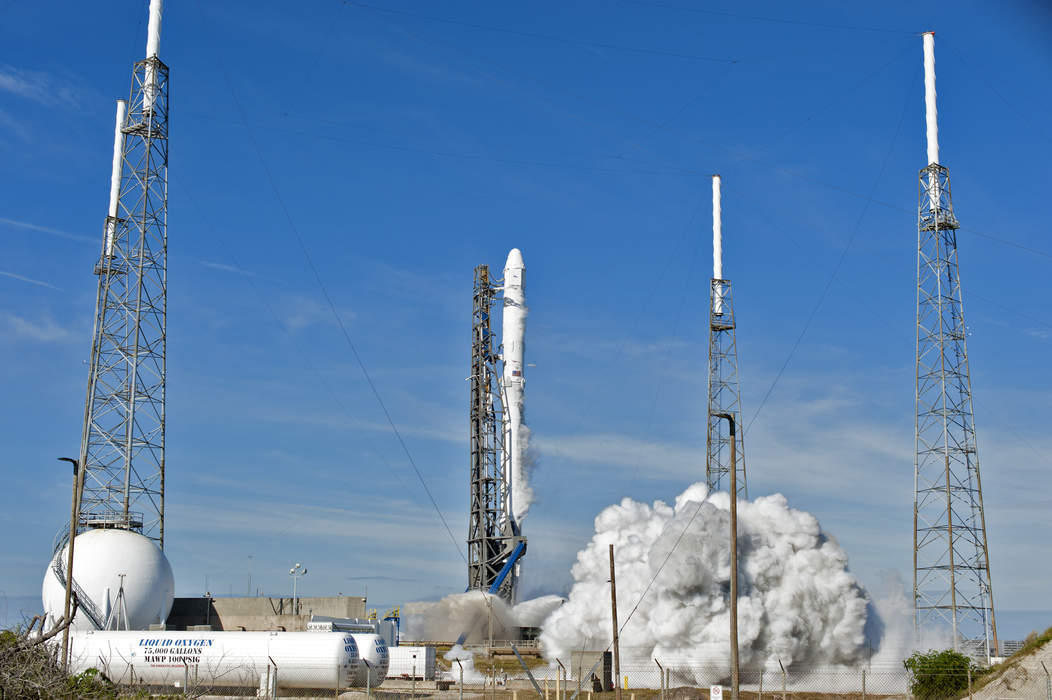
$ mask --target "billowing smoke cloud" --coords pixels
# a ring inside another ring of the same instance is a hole
[[[491,629],[494,640],[515,639],[518,627],[540,627],[544,620],[565,601],[562,597],[551,595],[541,596],[510,607],[499,597],[476,590],[447,596],[437,602],[415,602],[402,605],[402,620],[401,637],[408,641],[453,641],[465,635],[465,643],[478,643],[488,639]]]
[[[574,583],[567,602],[552,613],[544,623],[541,639],[548,659],[567,659],[574,650],[605,650],[611,641],[608,545],[615,544],[619,618],[624,626],[620,637],[622,666],[630,676],[633,668],[651,670],[655,658],[673,667],[684,681],[694,681],[693,672],[703,664],[705,677],[729,677],[729,497],[725,491],[708,495],[704,483],[689,486],[671,506],[658,500],[652,506],[625,498],[620,504],[607,507],[595,519],[596,532],[571,569]],[[777,669],[779,660],[785,667],[858,663],[869,655],[873,645],[866,640],[867,618],[871,629],[879,628],[862,585],[847,569],[847,555],[836,542],[828,537],[811,514],[790,508],[782,495],[774,495],[738,503],[738,519],[740,660],[742,667]]]

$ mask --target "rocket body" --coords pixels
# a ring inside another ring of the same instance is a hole
[[[517,249],[511,249],[504,270],[504,300],[502,326],[503,358],[503,372],[502,381],[506,403],[507,425],[504,442],[507,455],[505,481],[508,485],[509,502],[506,510],[517,524],[525,517],[533,498],[533,492],[528,483],[525,464],[529,433],[524,421],[524,400],[525,366],[524,360],[526,316],[528,311],[525,302],[525,268],[521,252]]]

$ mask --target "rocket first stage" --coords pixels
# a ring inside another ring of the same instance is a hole
[[[508,421],[504,442],[507,453],[507,480],[510,484],[509,506],[508,510],[517,526],[526,515],[533,500],[533,492],[528,483],[525,462],[530,431],[524,422],[524,349],[526,317],[528,310],[525,303],[525,268],[521,252],[515,247],[509,253],[504,270],[502,335],[503,349],[503,374],[502,381]]]

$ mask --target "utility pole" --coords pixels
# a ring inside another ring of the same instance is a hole
[[[735,444],[736,427],[733,414],[713,414],[718,417],[727,419],[729,424],[731,467],[729,471],[730,487],[729,491],[730,501],[730,562],[731,566],[730,579],[730,635],[732,700],[739,700],[739,659],[737,614],[738,610],[738,589],[737,524],[736,503],[737,499],[736,482],[736,455]]]
[[[73,466],[73,472],[72,497],[66,573],[66,586],[64,608],[64,620],[67,624],[63,632],[62,657],[62,666],[64,670],[68,670],[69,648],[69,625],[71,613],[71,603],[73,580],[74,541],[76,536],[79,517],[80,496],[83,482],[83,470],[80,469],[78,460],[71,458],[57,458],[61,461],[70,462]]]
[[[619,650],[619,628],[617,611],[616,594],[615,562],[614,555],[614,545],[610,543],[609,548],[611,595],[613,634],[614,677],[615,694],[616,700],[621,700],[621,684]]]

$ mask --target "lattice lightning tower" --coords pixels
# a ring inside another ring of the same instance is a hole
[[[926,33],[924,40],[928,166],[919,171],[917,286],[914,547],[914,621],[918,637],[925,632],[951,632],[955,649],[974,655],[996,655],[998,647],[975,430],[956,236],[959,225],[954,214],[947,168],[939,164],[935,96],[934,57],[934,33]]]
[[[736,327],[730,281],[722,278],[721,177],[715,174],[712,179],[713,203],[713,251],[714,269],[710,292],[709,317],[708,394],[706,457],[706,481],[710,492],[729,488],[730,460],[730,444],[729,425],[718,414],[732,414],[737,425],[736,435],[737,489],[739,498],[748,498],[743,442],[744,427],[741,422],[741,403],[738,376],[738,361],[735,332]]]
[[[509,509],[509,491],[507,482],[508,456],[504,443],[506,416],[500,382],[501,369],[498,365],[500,357],[492,330],[491,317],[496,295],[496,288],[490,279],[488,265],[479,265],[474,272],[470,390],[470,508],[468,543],[468,589],[489,591],[500,581],[495,593],[510,602],[515,600],[517,580],[515,570],[507,565],[517,548],[525,542],[518,532]]]
[[[137,530],[163,547],[164,531],[166,336],[167,183],[168,145],[168,68],[158,57],[162,0],[151,0],[147,58],[134,64],[130,98],[126,114],[119,103],[110,207],[106,220],[100,258],[95,268],[98,284],[92,348],[80,456],[85,473],[79,528],[110,527]]]

